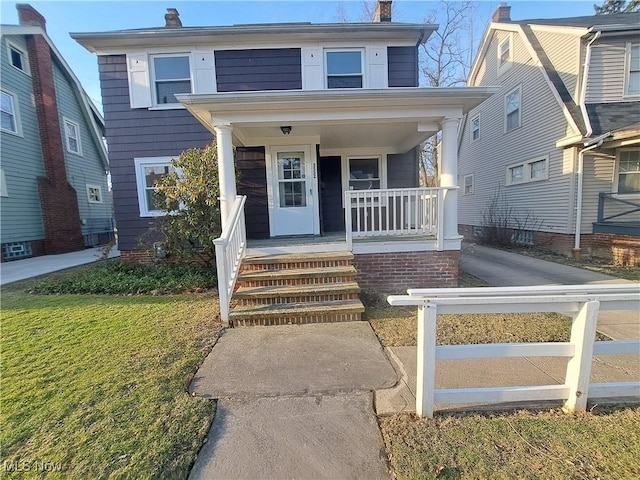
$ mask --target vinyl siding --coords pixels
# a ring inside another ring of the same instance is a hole
[[[153,222],[154,218],[140,218],[139,212],[134,164],[134,158],[149,157],[176,156],[188,148],[203,147],[212,141],[213,137],[189,112],[183,109],[171,110],[130,109],[126,64],[126,57],[122,55],[98,57],[105,122],[108,126],[106,134],[109,152],[110,166],[113,188],[113,199],[119,238],[119,246],[121,250],[131,250],[137,247],[139,238]]]
[[[217,92],[276,90],[297,90],[302,89],[301,49],[297,48],[280,48],[276,49],[219,50],[215,52]]]
[[[419,184],[419,176],[417,156],[417,147],[403,154],[391,154],[387,156],[387,188],[416,188]]]
[[[247,196],[245,207],[245,218],[247,238],[252,239],[262,239],[270,237],[268,210],[268,199],[266,183],[266,172],[265,151],[264,147],[237,147],[236,152],[236,164],[239,177],[237,188],[237,194]]]
[[[585,233],[592,233],[592,223],[597,221],[597,216],[599,197],[599,192],[611,192],[614,178],[615,168],[615,159],[609,159],[597,157],[585,156],[584,161],[584,165],[582,214],[581,231]],[[605,214],[612,214],[617,211],[625,211],[629,209],[620,205],[621,208],[616,207],[610,208],[614,205],[609,203]]]
[[[32,81],[31,77],[11,66],[8,61],[6,39],[19,48],[26,51],[26,43],[23,36],[2,36],[0,50],[2,87],[16,95],[22,131],[22,137],[3,132],[0,134],[1,150],[1,166],[4,172],[8,196],[0,198],[0,242],[4,243],[44,239],[44,232],[36,177],[45,176],[37,119],[33,97]]]
[[[388,71],[388,87],[418,87],[418,54],[417,47],[387,47]]]
[[[587,83],[586,103],[599,103],[623,101],[625,74],[625,63],[626,43],[626,39],[606,39],[597,41],[592,47],[591,61]]]
[[[493,38],[487,52],[486,65],[483,76],[479,76],[476,85],[501,85],[500,91],[469,113],[461,141],[459,152],[459,184],[461,188],[464,175],[475,174],[474,195],[459,195],[459,224],[482,225],[482,212],[499,187],[502,191],[507,204],[522,213],[531,212],[541,223],[540,229],[548,232],[567,233],[570,220],[569,203],[572,177],[563,158],[563,151],[555,147],[555,141],[565,136],[567,125],[560,106],[551,94],[550,88],[539,68],[535,66],[519,34],[513,33],[514,65],[498,77],[497,72],[497,45],[508,32],[499,32]],[[507,166],[547,155],[549,159],[549,178],[545,180],[509,186],[505,186],[506,170]],[[521,86],[521,127],[504,134],[504,96],[517,86]],[[470,143],[471,119],[480,113],[480,140]]]
[[[546,31],[534,31],[535,35],[546,53],[554,68],[557,72],[574,100],[575,102],[578,97],[578,79],[580,71],[580,62],[581,58],[580,45],[580,37],[577,35],[564,34]]]
[[[89,120],[86,116],[84,109],[81,105],[77,90],[73,87],[69,79],[58,64],[54,62],[53,70],[56,93],[68,181],[76,191],[77,195],[80,217],[83,221],[81,225],[83,235],[94,233],[108,232],[112,230],[112,213],[111,200],[108,189],[106,172],[95,141],[95,137],[91,134]],[[79,124],[80,133],[81,156],[67,151],[64,118]],[[102,195],[102,203],[89,203],[86,186],[88,184],[101,186]]]

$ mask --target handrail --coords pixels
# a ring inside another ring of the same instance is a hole
[[[215,246],[221,321],[228,325],[229,321],[229,316],[231,299],[239,273],[242,260],[246,254],[246,230],[244,212],[244,208],[246,201],[246,196],[236,196],[230,214],[229,220],[220,237],[213,241]]]
[[[410,294],[389,296],[387,301],[394,306],[418,306],[418,331],[416,409],[418,415],[432,417],[435,403],[460,403],[559,400],[564,400],[564,411],[585,410],[589,394],[607,397],[640,396],[640,382],[589,384],[593,356],[635,353],[640,352],[640,340],[610,341],[604,346],[595,342],[597,318],[600,310],[637,310],[640,303],[640,289],[637,284],[617,284],[613,285],[587,285],[454,289],[409,289]],[[516,312],[560,312],[572,314],[573,318],[570,341],[554,343],[459,345],[436,346],[436,326],[437,314],[466,313],[512,313]],[[436,360],[451,359],[518,357],[525,356],[557,356],[569,358],[564,385],[447,389],[435,389],[435,376]]]
[[[443,250],[444,199],[447,191],[453,188],[444,187],[428,188],[402,188],[359,190],[349,190],[344,193],[346,237],[348,248],[352,248],[354,238],[432,235],[436,237],[438,251]]]
[[[622,198],[618,196],[618,194],[606,192],[599,192],[598,212],[597,221],[599,222],[605,222],[620,217],[638,212],[640,212],[640,203],[631,200],[627,198]],[[604,215],[605,205],[605,200],[607,200],[631,206],[636,208],[605,217]]]

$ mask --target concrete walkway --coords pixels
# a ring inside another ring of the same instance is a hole
[[[28,279],[33,278],[74,267],[91,263],[98,261],[103,257],[103,247],[94,247],[75,252],[55,255],[48,255],[0,263],[0,285],[4,285]],[[116,249],[112,249],[109,254],[109,258],[120,257],[120,252]]]

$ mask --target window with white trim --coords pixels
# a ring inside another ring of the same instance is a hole
[[[520,127],[521,123],[521,88],[517,87],[506,94],[504,102],[505,116],[505,134]]]
[[[4,170],[0,168],[0,197],[6,197],[10,196],[8,194],[5,177]]]
[[[511,185],[539,181],[548,179],[548,165],[549,161],[548,157],[540,157],[520,163],[509,165],[506,169],[506,186]]]
[[[503,40],[498,43],[497,53],[498,67],[498,75],[500,75],[510,68],[512,65],[513,55],[512,50],[513,36],[510,32]]]
[[[192,93],[191,80],[190,55],[186,54],[174,55],[152,55],[153,95],[155,105],[178,104],[174,94],[187,93]]]
[[[480,116],[478,115],[471,120],[471,140],[472,142],[480,139]]]
[[[134,159],[140,217],[147,217],[162,216],[166,213],[164,209],[165,201],[165,197],[156,187],[158,182],[174,170],[171,164],[172,157],[150,157],[148,158],[140,158]]]
[[[640,193],[640,149],[619,150],[618,156],[617,175],[616,180],[617,186],[616,190],[618,194],[623,194]]]
[[[67,151],[74,154],[78,155],[82,155],[81,143],[80,136],[80,129],[79,124],[67,118],[64,118],[64,127],[66,142]]]
[[[380,157],[349,157],[348,162],[349,190],[359,190],[378,189],[383,188],[381,174],[382,170]]]
[[[468,174],[470,175],[465,175],[463,179],[463,195],[470,195],[474,193],[474,174]]]
[[[364,49],[342,49],[340,50],[325,50],[325,58],[326,88],[364,88]]]
[[[0,91],[0,129],[3,131],[14,134],[19,135],[21,134],[21,130],[17,106],[18,102],[16,95],[4,90]]]
[[[29,67],[28,59],[27,55],[25,51],[8,42],[7,43],[7,48],[9,63],[15,68],[29,75],[30,74]]]
[[[627,43],[626,62],[625,96],[636,96],[640,95],[640,43],[635,44]]]
[[[88,201],[90,203],[96,204],[103,203],[102,190],[101,186],[97,185],[87,184],[86,186]]]

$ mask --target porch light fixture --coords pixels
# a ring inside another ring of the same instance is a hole
[[[290,126],[281,126],[280,128],[282,132],[284,135],[288,135],[291,133],[292,129],[292,127]]]

